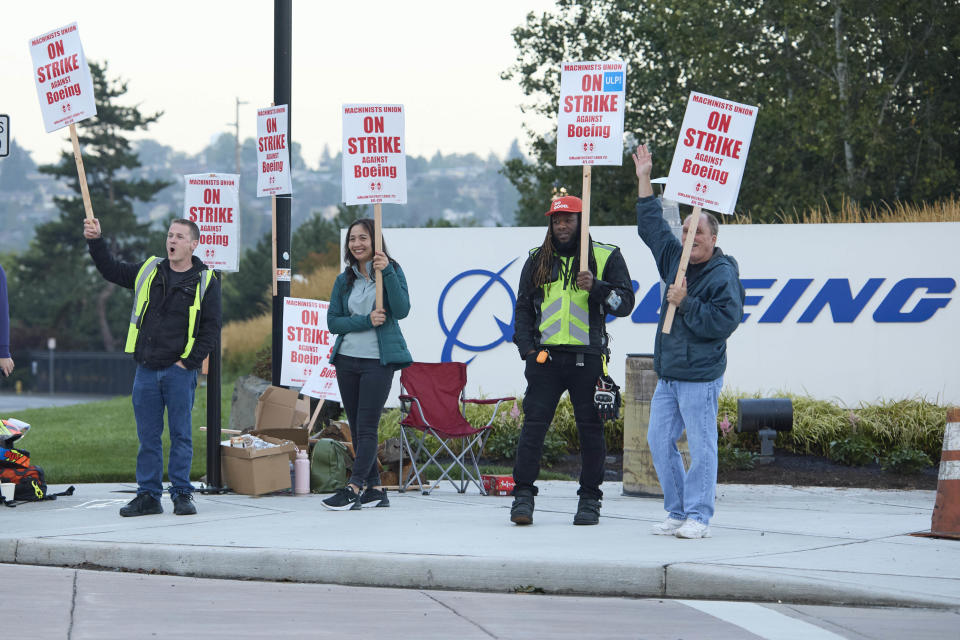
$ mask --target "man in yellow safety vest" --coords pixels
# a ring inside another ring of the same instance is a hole
[[[139,444],[136,467],[137,496],[120,510],[120,515],[127,517],[162,513],[163,452],[161,439],[165,409],[169,426],[170,446],[168,472],[175,515],[195,515],[190,476],[193,451],[191,418],[198,373],[204,359],[216,345],[221,323],[220,283],[212,271],[193,253],[199,242],[199,230],[196,224],[186,219],[176,219],[170,225],[166,242],[166,258],[155,256],[137,264],[115,260],[101,235],[100,222],[96,218],[85,220],[84,235],[96,267],[106,280],[135,291],[125,350],[133,354],[137,365],[132,394]]]
[[[587,265],[580,266],[579,245],[582,202],[576,196],[562,195],[553,199],[547,215],[550,220],[543,245],[531,250],[521,273],[515,312],[515,332],[513,340],[525,362],[525,376],[528,384],[523,403],[524,417],[514,468],[514,500],[511,511],[511,521],[519,525],[531,525],[537,488],[534,483],[538,475],[545,436],[563,391],[569,391],[578,431],[581,452],[580,497],[574,525],[598,524],[606,452],[602,417],[595,399],[599,379],[606,378],[606,362],[609,352],[605,315],[627,316],[634,307],[634,291],[629,273],[618,247],[591,241]]]

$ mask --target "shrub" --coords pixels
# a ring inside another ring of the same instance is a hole
[[[923,469],[933,465],[931,458],[925,453],[918,449],[902,447],[894,450],[888,455],[881,458],[881,466],[884,471],[892,471],[896,473],[908,474],[917,473]]]
[[[500,425],[499,427],[495,427],[488,440],[484,450],[487,457],[504,460],[515,460],[520,432],[520,428],[509,425]],[[555,428],[551,427],[547,430],[541,460],[542,466],[550,466],[561,460],[568,452],[567,443],[563,436],[559,434]]]
[[[749,470],[754,468],[755,464],[756,454],[752,452],[730,446],[722,446],[718,448],[718,468],[721,470]]]
[[[854,433],[848,437],[831,442],[829,446],[829,459],[850,466],[862,466],[877,460],[877,446],[875,442],[865,435],[858,433]]]

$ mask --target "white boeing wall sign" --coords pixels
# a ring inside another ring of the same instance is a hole
[[[886,224],[762,225],[721,225],[717,245],[738,260],[747,297],[743,322],[728,342],[725,390],[772,395],[780,390],[848,404],[921,397],[940,403],[960,403],[960,304],[954,301],[960,268],[960,223],[894,223]],[[524,393],[523,364],[511,340],[517,283],[528,251],[544,242],[544,227],[424,229],[394,228],[383,230],[386,246],[405,271],[410,291],[411,313],[400,325],[415,361],[468,361],[468,393],[496,396]],[[607,321],[612,347],[611,374],[622,386],[627,353],[652,353],[659,312],[660,280],[651,255],[632,226],[590,228],[594,240],[619,245],[627,263],[637,294],[632,315]],[[398,389],[396,382],[389,403],[395,405]]]

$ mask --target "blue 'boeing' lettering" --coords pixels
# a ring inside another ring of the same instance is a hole
[[[950,294],[957,287],[954,278],[929,278],[904,278],[894,285],[879,304],[872,316],[874,323],[918,323],[928,321],[938,310],[947,306],[952,297],[921,297],[911,309],[904,309],[914,294]],[[855,321],[884,282],[885,278],[870,278],[854,295],[848,278],[829,278],[797,319],[798,323],[812,323],[824,309],[829,307],[833,323],[851,323]],[[813,282],[811,278],[789,278],[759,319],[758,323],[782,323]],[[661,296],[659,283],[654,283],[640,300],[631,316],[632,322],[640,324],[656,324],[659,320]],[[740,279],[748,294],[745,298],[745,310],[742,321],[746,322],[753,315],[746,309],[760,305],[764,296],[750,294],[751,290],[770,289],[778,279],[745,279]],[[640,286],[637,281],[633,281],[634,292],[638,291]],[[611,322],[616,318],[609,315],[606,321]]]
[[[438,304],[440,325],[446,337],[441,356],[441,361],[450,361],[454,345],[475,353],[492,349],[503,342],[511,342],[514,330],[513,315],[516,299],[513,288],[503,279],[502,274],[515,260],[496,272],[480,269],[464,271],[451,279],[441,293]],[[956,287],[956,280],[948,277],[908,277],[896,282],[879,303],[872,315],[872,320],[877,323],[921,323],[929,320],[953,299],[948,296]],[[828,278],[796,319],[797,324],[810,324],[827,308],[833,323],[852,323],[859,317],[884,282],[886,278],[870,278],[854,293],[849,278]],[[484,295],[494,284],[503,287],[509,295],[510,309],[497,310],[500,315],[509,314],[509,323],[492,314],[490,318],[496,323],[499,337],[486,344],[470,344],[460,339],[459,335],[468,318]],[[814,281],[810,278],[788,278],[757,320],[759,324],[782,323]],[[443,303],[451,287],[457,282],[468,277],[481,277],[481,285],[449,327],[444,317]],[[661,298],[660,282],[654,282],[640,297],[629,319],[636,324],[658,324]],[[760,306],[766,296],[753,293],[762,290],[769,290],[779,281],[775,278],[742,278],[741,282],[746,290],[744,324],[753,314],[749,310]],[[633,280],[632,284],[635,294],[640,291],[640,282]],[[609,314],[606,319],[609,324],[618,319]],[[907,308],[913,298],[917,302]]]

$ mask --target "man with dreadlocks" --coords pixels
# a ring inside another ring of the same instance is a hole
[[[581,454],[580,497],[574,525],[598,524],[606,451],[602,424],[594,398],[598,379],[606,374],[606,362],[609,352],[605,315],[627,316],[634,307],[634,294],[629,272],[618,247],[589,241],[588,266],[580,266],[579,245],[582,204],[580,198],[562,193],[552,201],[548,212],[549,224],[543,245],[531,250],[521,273],[516,306],[514,341],[525,364],[525,375],[528,385],[523,401],[524,417],[513,474],[515,482],[511,521],[519,525],[532,524],[534,500],[538,490],[534,483],[538,476],[544,440],[562,393],[569,390],[578,431]]]

